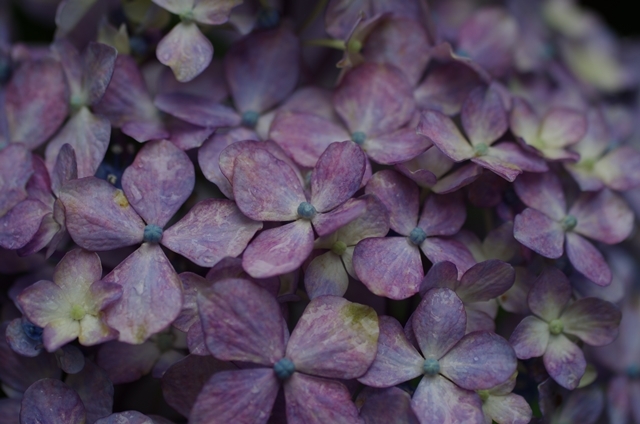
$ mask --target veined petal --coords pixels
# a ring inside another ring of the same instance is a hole
[[[51,212],[50,208],[38,200],[27,198],[16,205],[3,216],[0,219],[0,247],[12,250],[20,249],[27,245],[37,233],[44,218]]]
[[[527,316],[521,321],[513,332],[509,340],[514,349],[516,354],[519,359],[527,359],[542,356],[546,350],[550,335],[549,324],[546,322],[534,316]]]
[[[481,302],[490,300],[496,298],[508,290],[513,284],[515,280],[515,272],[512,266],[504,262],[497,260],[488,260],[475,265],[465,272],[461,279],[458,287],[455,293],[465,302]]]
[[[471,161],[493,172],[511,183],[523,172],[518,166],[491,155],[485,155],[477,157],[471,159]]]
[[[85,422],[85,408],[78,394],[70,387],[61,381],[47,378],[36,382],[26,390],[22,399],[20,415],[20,423],[34,423],[63,422],[71,424],[80,424]]]
[[[565,217],[566,213],[566,204],[564,195],[559,178],[552,172],[547,172],[543,173],[526,173],[516,180],[514,184],[515,191],[520,199],[529,207],[538,210],[554,220],[559,221]]]
[[[523,139],[529,145],[536,144],[537,142],[538,131],[540,124],[540,120],[531,106],[528,102],[521,98],[515,96],[510,116],[510,127],[514,135]]]
[[[554,108],[547,113],[542,120],[539,132],[539,136],[545,146],[558,148],[562,148],[576,143],[582,139],[586,132],[587,128],[587,121],[585,117],[582,113],[570,109],[562,108]]]
[[[506,163],[516,166],[523,171],[539,173],[548,171],[548,167],[544,159],[531,153],[524,152],[516,143],[510,142],[503,142],[492,146],[488,150],[488,155],[497,158]]]
[[[358,199],[350,199],[345,202],[331,211],[326,213],[318,213],[311,221],[316,233],[320,236],[324,236],[336,232],[342,227],[352,222],[366,211],[366,204],[364,200]]]
[[[399,424],[417,424],[418,421],[411,407],[411,394],[395,386],[383,389],[377,389],[370,387],[365,387],[358,395],[355,402],[360,406],[360,417],[367,424],[384,424],[392,422]]]
[[[466,219],[466,210],[463,198],[459,192],[444,195],[432,194],[427,197],[424,203],[418,224],[418,226],[424,230],[427,236],[448,236],[456,234],[460,230]]]
[[[213,55],[213,46],[209,40],[202,34],[197,26],[194,22],[180,22],[159,42],[156,51],[156,55],[159,61],[171,68],[177,80],[183,82],[187,82],[192,80],[206,69],[211,62]]]
[[[611,343],[618,335],[618,329],[621,318],[621,313],[619,308],[614,304],[594,297],[580,299],[568,306],[561,316],[561,319],[564,325],[564,332],[578,337],[586,343],[593,346],[601,346]]]
[[[450,118],[439,112],[431,110],[423,110],[417,132],[431,140],[438,148],[450,158],[457,162],[469,159],[475,155],[472,147]]]
[[[339,256],[331,252],[326,252],[312,260],[306,268],[304,276],[304,282],[306,291],[311,299],[324,295],[328,295],[343,296],[348,287],[349,279],[346,271]]]
[[[435,237],[428,237],[420,246],[420,248],[428,259],[433,263],[445,261],[451,262],[455,264],[457,268],[459,277],[475,264],[475,260],[469,250],[463,244],[456,240],[451,238]]]
[[[486,417],[490,420],[502,423],[521,424],[526,424],[530,422],[532,417],[532,412],[531,408],[527,402],[522,396],[515,394],[508,394],[504,396],[490,396],[483,404],[483,411]]]
[[[371,138],[367,138],[363,144],[363,148],[371,159],[377,163],[389,165],[405,162],[414,158],[430,148],[432,144],[428,138],[416,133],[416,130],[410,126],[399,129],[391,133],[382,134]]]
[[[488,88],[478,87],[471,92],[463,105],[461,113],[462,123],[464,129],[472,145],[477,145],[481,143],[489,146],[505,133],[508,127],[507,116],[500,96],[493,85]]]
[[[440,375],[432,377],[424,377],[420,382],[412,398],[411,405],[416,415],[421,422],[431,422],[445,424],[467,423],[472,424],[484,424],[484,419],[482,411],[482,403],[479,396],[474,392],[462,389]]]
[[[544,365],[549,374],[558,384],[567,389],[572,390],[577,387],[586,369],[586,362],[582,350],[565,336],[561,334],[556,336],[552,335],[543,358]]]
[[[568,258],[577,271],[584,275],[596,284],[600,286],[607,286],[611,283],[612,277],[612,273],[605,259],[595,246],[578,234],[572,233],[567,233],[566,237],[567,241],[566,249]]]
[[[240,124],[241,118],[233,109],[218,102],[202,96],[188,93],[167,93],[156,96],[154,103],[160,110],[188,123],[201,127],[216,129],[220,127],[235,126]]]
[[[634,218],[633,213],[624,199],[607,189],[594,193],[583,193],[574,204],[568,213],[575,217],[577,221],[574,231],[584,236],[609,244],[614,244],[619,243],[629,236],[633,229]]]
[[[435,288],[427,291],[411,319],[413,327],[413,332],[423,354],[427,358],[440,359],[464,336],[467,318],[462,302],[452,290],[445,288]]]
[[[560,224],[536,209],[528,208],[514,218],[514,236],[516,240],[545,257],[554,259],[562,256],[565,234]]]
[[[548,322],[553,320],[559,318],[563,310],[570,299],[572,294],[571,284],[563,272],[554,267],[547,267],[541,273],[530,290],[527,298],[530,309],[536,315]]]
[[[21,201],[27,197],[27,193],[25,189],[26,185],[34,171],[32,163],[32,155],[23,145],[11,143],[0,151],[0,217],[5,215],[8,211]]]
[[[195,6],[193,9],[194,19],[199,22],[211,25],[219,25],[227,22],[231,13],[231,9],[242,3],[242,0],[200,0],[195,2]]]
[[[391,170],[384,170],[374,174],[367,185],[365,190],[367,194],[374,194],[382,202],[389,212],[390,224],[391,229],[407,237],[416,225],[418,220],[419,206],[419,191],[417,185],[407,178],[396,172]]]

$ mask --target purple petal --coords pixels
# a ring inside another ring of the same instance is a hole
[[[119,384],[132,382],[149,373],[161,354],[155,342],[148,341],[138,345],[113,341],[101,345],[98,351],[96,360],[98,365],[107,372],[110,381],[114,384]]]
[[[309,255],[313,249],[313,241],[314,237],[312,225],[307,220],[298,220],[288,224],[261,232],[248,246],[243,255],[243,267],[248,274],[255,278],[265,278],[283,274],[290,272],[298,268]]]
[[[181,22],[175,26],[158,44],[156,50],[156,55],[159,62],[170,67],[178,81],[183,82],[189,82],[205,70],[211,62],[213,55],[213,46],[209,40],[205,37],[194,22]]]
[[[296,372],[284,385],[288,422],[292,424],[303,423],[312,423],[317,424],[328,422],[339,424],[345,424],[358,422],[358,411],[351,399],[351,395],[345,386],[339,382],[311,376]]]
[[[228,22],[232,7],[233,8],[243,2],[240,0],[226,0],[221,2],[217,1],[212,2],[208,1],[203,1],[197,2],[193,8],[194,18],[198,22],[210,25],[218,25]]]
[[[421,296],[424,296],[429,289],[433,288],[447,288],[456,292],[458,285],[457,275],[458,276],[457,268],[453,263],[444,261],[436,263],[430,268],[421,284],[420,291]]]
[[[544,142],[546,146],[560,148],[577,143],[585,135],[587,128],[587,122],[585,116],[581,113],[573,110],[561,108],[554,108],[546,114],[541,123],[539,134],[540,139]]]
[[[64,144],[60,149],[58,153],[53,167],[53,171],[51,174],[51,186],[53,193],[58,193],[62,186],[69,181],[78,178],[78,172],[75,149],[69,144]]]
[[[78,166],[78,178],[81,178],[94,175],[98,167],[104,158],[109,143],[111,128],[109,121],[105,117],[93,115],[88,109],[83,107],[80,111],[76,113],[62,129],[47,145],[46,152],[47,166],[49,170],[53,170],[58,155],[63,145],[68,143],[74,149]]]
[[[500,422],[516,424],[526,424],[532,421],[532,412],[531,407],[522,396],[514,394],[508,394],[504,396],[490,396],[483,404],[483,411],[486,417],[495,421]]]
[[[439,360],[441,373],[459,386],[470,390],[489,389],[505,381],[516,371],[517,361],[514,350],[505,339],[494,333],[487,331],[481,331],[469,334],[460,340],[444,357]]]
[[[302,187],[293,169],[264,149],[255,147],[246,149],[236,157],[233,175],[233,184],[234,196],[240,210],[250,218],[259,221],[289,221],[297,218],[297,208],[301,203],[306,201]]]
[[[351,132],[363,132],[368,138],[391,132],[405,125],[411,118],[415,109],[411,86],[402,73],[396,68],[390,65],[384,64],[365,63],[347,73],[334,93],[334,105],[337,112],[346,123]]]
[[[327,252],[311,260],[304,273],[304,282],[306,291],[310,299],[325,295],[343,296],[348,287],[349,281],[348,275],[339,256],[331,252]]]
[[[405,299],[418,292],[420,283],[424,275],[419,250],[404,237],[390,237],[386,238],[368,238],[361,241],[355,247],[353,258],[353,266],[359,280],[363,282],[372,293],[393,299]]]
[[[348,246],[356,245],[361,239],[372,237],[383,237],[389,232],[389,219],[387,210],[383,203],[374,195],[364,195],[357,199],[366,201],[366,211],[356,219],[339,229],[337,233],[337,239],[343,241]]]
[[[399,322],[390,316],[379,316],[379,323],[380,331],[378,341],[378,347],[375,359],[365,374],[357,380],[364,384],[373,387],[390,387],[412,379],[419,376],[423,373],[422,367],[424,362],[423,358],[416,350],[407,339]]]
[[[265,290],[247,280],[237,279],[227,279],[216,283],[203,295],[198,295],[198,305],[208,348],[217,359],[249,362],[271,366],[284,356],[286,326],[276,299]]]
[[[132,206],[148,224],[153,224],[163,227],[182,205],[192,192],[195,182],[195,173],[193,165],[188,157],[184,152],[168,141],[155,141],[146,144],[137,155],[133,163],[124,171],[122,179],[123,190]]]
[[[513,332],[509,340],[515,351],[518,359],[527,359],[542,356],[546,350],[550,335],[549,324],[534,316],[527,316],[521,321]]]
[[[199,148],[204,142],[212,136],[216,129],[214,128],[204,128],[197,126],[191,124],[176,118],[168,120],[167,126],[170,133],[168,140],[170,141],[183,151]]]
[[[83,369],[78,373],[70,375],[66,378],[65,382],[78,393],[85,408],[87,418],[87,422],[94,422],[99,419],[107,416],[112,412],[114,390],[113,385],[109,380],[106,372],[90,361],[85,361]]]
[[[607,286],[611,283],[612,277],[611,271],[606,261],[600,252],[589,241],[577,234],[571,233],[567,233],[567,244],[566,248],[568,257],[571,263],[575,268],[579,272],[599,286]]]
[[[420,248],[428,259],[433,263],[448,261],[454,263],[458,270],[458,278],[476,263],[470,251],[461,243],[455,239],[436,237],[428,237],[420,246]]]
[[[440,375],[432,377],[424,377],[420,382],[413,396],[411,403],[412,408],[418,418],[421,422],[454,423],[485,424],[482,409],[482,403],[479,396],[474,392],[462,389]]]
[[[114,413],[93,423],[95,424],[167,424],[172,423],[164,418],[159,418],[153,419],[137,411],[126,411],[124,412]]]
[[[305,167],[314,167],[320,156],[330,144],[337,141],[350,140],[351,136],[343,126],[339,125],[324,117],[312,113],[292,112],[279,112],[272,123],[269,132],[269,137],[281,146],[293,159],[298,164]]]
[[[262,228],[262,223],[251,220],[244,216],[232,201],[217,199],[209,199],[198,203],[178,222],[163,233],[162,244],[177,253],[181,254],[200,266],[211,267],[225,257],[235,257],[240,255],[256,232]]]
[[[119,341],[135,344],[140,344],[146,340],[152,335],[166,328],[179,315],[182,305],[182,287],[179,279],[172,266],[159,246],[145,243],[109,273],[102,281],[120,285],[123,289],[123,295],[117,302],[106,310],[105,317],[108,325],[119,332]]]
[[[504,262],[497,260],[489,260],[477,264],[470,268],[462,277],[455,293],[465,302],[481,302],[496,298],[508,290],[513,284],[515,280],[515,272],[512,266]]]
[[[461,115],[463,128],[474,146],[483,143],[488,146],[504,134],[508,127],[507,117],[500,96],[494,87],[491,86],[487,89],[479,87],[471,92],[463,105]]]
[[[566,204],[561,184],[559,179],[552,171],[540,174],[534,173],[526,173],[516,180],[514,187],[519,198],[529,207],[538,210],[554,220],[559,221],[565,217],[566,213]]]
[[[27,148],[34,149],[39,146],[54,134],[67,116],[69,109],[67,86],[61,65],[53,59],[42,59],[38,60],[28,60],[22,63],[14,72],[5,92],[5,109],[10,138],[12,142],[24,143]]]
[[[381,135],[365,140],[363,147],[369,157],[377,163],[391,165],[404,162],[412,159],[419,155],[432,146],[432,144],[429,139],[416,133],[416,129],[409,127],[405,127],[391,133]]]
[[[19,249],[25,246],[37,233],[44,218],[51,211],[46,205],[37,200],[26,199],[19,203],[10,210],[4,216],[0,217],[0,247],[13,250]]]
[[[463,225],[466,218],[466,211],[463,197],[458,193],[444,195],[429,195],[425,201],[418,224],[418,226],[424,230],[427,236],[447,236],[456,234]]]
[[[411,407],[411,395],[405,391],[397,387],[391,387],[383,389],[374,389],[366,386],[358,395],[356,402],[358,405],[362,404],[360,411],[360,417],[367,424],[384,424],[392,422],[399,424],[417,424],[418,421]]]
[[[66,225],[68,232],[77,244],[89,250],[102,251],[140,243],[143,238],[144,222],[132,207],[122,191],[117,189],[106,181],[91,177],[69,181],[60,191],[59,198],[65,207]]]
[[[557,415],[559,422],[568,422],[589,424],[593,424],[602,421],[598,419],[601,415],[604,408],[604,398],[601,387],[597,385],[592,385],[582,390],[577,390],[571,394],[563,401],[564,405],[559,414]],[[635,384],[631,383],[632,391]],[[632,393],[631,398],[635,396]]]
[[[47,378],[38,381],[29,387],[24,394],[21,405],[20,420],[21,423],[47,423],[51,422],[80,423],[85,422],[85,408],[80,398],[76,392],[67,385],[61,381]]]
[[[189,418],[189,422],[195,424],[206,424],[218,422],[238,422],[267,423],[280,385],[272,369],[268,368],[257,368],[231,371],[224,371],[214,374],[204,386],[192,408]]]
[[[363,215],[366,209],[366,202],[360,199],[349,199],[341,205],[329,212],[316,215],[311,221],[316,233],[320,236],[325,236],[334,232],[353,221],[357,218]]]
[[[472,157],[471,161],[478,164],[487,169],[493,172],[508,181],[513,182],[516,178],[516,177],[522,173],[521,169],[515,165],[505,161],[490,154],[473,158]]]
[[[240,116],[231,108],[211,99],[198,95],[182,93],[169,93],[156,96],[154,104],[162,111],[191,124],[201,127],[214,128],[232,126],[236,126],[240,124]]]
[[[528,295],[528,303],[532,312],[543,319],[548,322],[558,318],[561,314],[563,309],[570,299],[572,292],[571,286],[567,278],[563,272],[553,267],[547,267],[542,272],[535,282]]]
[[[385,206],[389,212],[391,229],[403,235],[408,235],[416,226],[419,210],[419,191],[417,185],[407,178],[396,172],[391,170],[384,170],[374,174],[367,185],[365,190],[367,194],[374,194]]]
[[[510,142],[502,142],[490,147],[488,155],[498,159],[508,164],[514,165],[523,171],[540,173],[549,171],[545,160],[534,154],[524,152],[517,144]]]
[[[435,193],[442,194],[450,193],[459,189],[475,181],[482,174],[483,170],[481,167],[473,163],[467,163],[439,180],[432,188]]]
[[[262,113],[288,97],[296,86],[299,74],[299,57],[300,44],[298,39],[291,30],[283,26],[277,29],[252,34],[235,43],[225,56],[224,61],[224,69],[236,108],[241,112],[248,112]]]
[[[83,74],[84,74],[83,87],[87,94],[87,104],[92,105],[98,102],[104,94],[109,84],[112,77],[116,59],[118,52],[113,46],[95,42],[90,42],[84,53]]]
[[[162,389],[164,397],[168,404],[182,415],[188,417],[199,393],[211,376],[217,372],[231,370],[235,368],[231,363],[220,361],[210,356],[203,356],[189,355],[171,366],[162,376]]]
[[[582,350],[565,336],[561,334],[556,336],[551,336],[545,353],[543,357],[543,361],[546,369],[550,376],[561,386],[571,390],[575,389],[578,385],[586,369],[586,362]]]
[[[568,334],[575,335],[586,343],[593,346],[602,346],[610,343],[618,336],[618,328],[621,318],[621,313],[618,307],[612,303],[596,298],[582,298],[568,306],[561,316],[561,319],[564,325],[564,332]]]
[[[30,324],[24,316],[23,318],[15,318],[9,322],[6,328],[6,342],[15,353],[25,357],[37,357],[43,350],[42,342],[39,340],[35,340],[27,335],[24,328]]]
[[[630,146],[623,146],[610,152],[594,165],[594,170],[602,179],[609,188],[618,191],[625,191],[640,185],[640,152],[636,149]]]
[[[535,209],[528,208],[514,218],[514,236],[516,240],[543,256],[549,258],[559,258],[563,253],[564,238],[565,234],[561,225],[544,214]]]
[[[596,193],[586,193],[582,194],[570,209],[569,214],[574,216],[577,220],[577,224],[574,231],[584,236],[609,244],[615,244],[619,243],[628,237],[631,233],[633,229],[634,215],[624,199],[609,190],[602,190]]]
[[[320,212],[330,211],[347,200],[359,189],[365,169],[365,155],[361,148],[356,144],[350,141],[344,141],[330,144],[318,160],[311,177],[311,204]]]
[[[31,154],[25,147],[20,144],[10,144],[0,151],[0,217],[6,214],[12,208],[27,197],[27,193],[25,187],[29,179],[33,173],[32,158]]]
[[[421,115],[421,119],[416,132],[428,138],[444,153],[450,158],[457,162],[469,159],[474,156],[474,150],[451,119],[442,113],[432,110],[424,110]]]
[[[416,339],[424,356],[428,358],[440,359],[444,355],[464,336],[466,325],[466,314],[462,302],[453,291],[445,288],[435,288],[427,292],[411,318]]]
[[[513,100],[513,105],[510,116],[510,127],[512,131],[516,136],[524,139],[527,144],[531,144],[536,142],[538,136],[538,132],[540,124],[540,120],[530,104],[526,101],[516,96]]]
[[[469,92],[481,84],[481,80],[477,73],[470,67],[460,62],[452,61],[439,66],[429,73],[425,79],[417,88],[414,93],[417,105],[423,109],[429,109],[438,111],[449,116],[456,115],[461,109],[463,103]]]

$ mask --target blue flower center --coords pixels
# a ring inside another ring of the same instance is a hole
[[[362,145],[366,139],[366,135],[365,133],[360,131],[355,131],[357,132],[352,133],[351,138],[352,141],[359,145]]]
[[[257,112],[253,111],[247,111],[242,114],[242,119],[241,124],[246,127],[250,128],[254,128],[256,125],[259,118],[259,114]]]
[[[286,380],[291,377],[295,370],[295,366],[291,360],[285,357],[276,362],[273,367],[275,373],[279,380]]]
[[[434,358],[429,358],[424,361],[423,366],[423,373],[429,376],[433,376],[437,375],[440,371],[440,368],[438,360]]]
[[[22,328],[26,336],[30,339],[37,342],[41,342],[42,340],[43,328],[37,326],[27,321],[22,321]]]
[[[409,239],[414,245],[418,246],[422,244],[425,240],[427,236],[423,229],[419,227],[415,227],[410,233],[409,235]]]
[[[148,224],[144,229],[144,233],[143,238],[144,242],[155,243],[159,243],[162,238],[163,232],[162,228],[157,225],[153,224]]]
[[[308,202],[301,202],[297,209],[297,213],[300,218],[307,219],[312,219],[317,213],[317,212],[314,206]]]
[[[280,22],[280,16],[277,10],[272,8],[263,8],[258,12],[257,19],[257,24],[256,24],[259,29],[270,29],[274,28],[278,26]]]
[[[576,227],[577,223],[577,218],[572,215],[568,215],[563,218],[563,219],[561,223],[562,228],[566,231],[570,231],[574,229]]]

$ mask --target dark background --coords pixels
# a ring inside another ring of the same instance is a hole
[[[640,24],[636,10],[633,6],[638,2],[615,0],[581,0],[579,3],[597,12],[605,21],[612,28],[621,36],[636,36],[640,35]]]

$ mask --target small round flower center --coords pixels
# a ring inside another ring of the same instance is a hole
[[[559,335],[563,331],[564,327],[563,322],[559,319],[553,319],[549,324],[549,329],[551,333],[555,335]]]
[[[422,244],[427,237],[427,236],[423,229],[419,227],[415,227],[410,233],[409,235],[409,239],[413,244],[418,246]]]
[[[311,219],[315,216],[317,212],[314,206],[312,205],[308,202],[301,202],[297,209],[297,213],[300,218],[307,219]]]
[[[241,123],[242,125],[249,128],[254,128],[256,125],[259,118],[259,114],[257,112],[253,111],[246,111],[242,114]]]
[[[286,380],[291,377],[295,370],[295,366],[291,360],[285,357],[276,362],[273,367],[275,373],[279,380]]]
[[[480,143],[474,146],[475,157],[476,156],[483,156],[487,154],[488,152],[488,148],[487,144],[483,143]]]
[[[429,358],[424,361],[423,366],[423,370],[424,374],[431,376],[435,376],[436,375],[440,372],[440,368],[438,360],[434,358]]]
[[[25,320],[22,324],[22,328],[26,336],[30,339],[36,341],[42,341],[43,328],[35,325]]]
[[[360,131],[355,131],[357,132],[352,133],[351,138],[352,141],[359,145],[362,145],[366,139],[366,135],[365,133]]]
[[[340,256],[346,251],[347,245],[342,241],[338,240],[332,245],[331,250],[336,255]]]
[[[83,307],[79,305],[75,304],[71,306],[70,314],[71,318],[76,321],[80,321],[85,317],[86,313]]]
[[[572,215],[568,215],[563,218],[563,219],[561,223],[562,228],[566,231],[568,231],[572,230],[576,227],[577,223],[577,218]]]
[[[477,393],[483,402],[484,402],[488,399],[490,395],[488,390],[478,390]]]
[[[157,225],[153,224],[148,224],[144,229],[144,233],[143,238],[144,242],[155,243],[159,243],[162,238],[163,232],[162,228]]]
[[[628,378],[632,379],[636,379],[640,378],[640,366],[636,364],[632,364],[626,368],[626,374]]]
[[[194,21],[194,15],[193,10],[189,10],[179,15],[180,18],[182,22],[186,23],[190,23]]]
[[[351,39],[348,43],[346,47],[346,50],[351,53],[359,53],[362,49],[363,46],[361,41],[356,39]]]
[[[83,107],[87,102],[87,100],[85,96],[81,94],[75,94],[71,96],[70,101],[71,110],[76,111]]]

